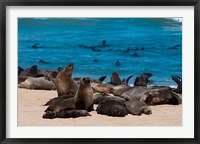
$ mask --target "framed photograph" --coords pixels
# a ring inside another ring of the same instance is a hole
[[[200,139],[199,130],[199,92],[198,88],[199,82],[199,68],[198,64],[199,58],[199,10],[200,2],[196,0],[153,1],[127,0],[123,1],[113,0],[106,1],[68,0],[62,1],[44,0],[38,1],[14,0],[0,1],[1,13],[0,17],[1,35],[0,41],[1,47],[1,69],[0,126],[0,143],[107,143],[176,143],[198,144]]]

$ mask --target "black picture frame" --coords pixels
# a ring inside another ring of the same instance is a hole
[[[200,50],[199,52],[200,44],[200,4],[199,0],[122,0],[124,1],[118,0],[107,0],[105,1],[97,0],[41,0],[1,0],[0,3],[0,63],[1,61],[0,67],[1,71],[0,72],[0,90],[1,94],[0,99],[0,143],[10,143],[14,144],[23,143],[49,143],[47,144],[54,143],[65,143],[72,144],[85,143],[90,144],[94,143],[98,144],[102,143],[107,144],[115,143],[116,144],[121,143],[128,144],[132,143],[133,144],[147,144],[145,143],[152,144],[160,143],[171,144],[200,144],[200,127],[199,123],[200,119],[200,108],[199,87],[198,89],[200,79],[199,75],[200,69],[199,63],[200,59]],[[54,139],[41,138],[43,139],[37,138],[36,139],[30,138],[31,139],[23,138],[18,139],[14,138],[6,138],[6,7],[9,6],[65,6],[63,5],[70,6],[194,6],[194,16],[195,20],[194,24],[195,24],[194,28],[195,36],[195,55],[194,59],[195,65],[195,80],[194,84],[195,96],[194,112],[195,110],[194,119],[194,138],[150,138],[118,139],[112,139],[114,138],[106,139],[100,139],[102,138],[94,139],[73,138],[63,139]]]

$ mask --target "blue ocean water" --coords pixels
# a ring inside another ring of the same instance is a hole
[[[174,81],[171,80],[171,75],[177,75],[182,77],[182,24],[181,19],[153,18],[18,18],[18,65],[23,68],[27,68],[33,65],[38,65],[38,69],[46,69],[57,70],[58,67],[65,67],[69,63],[74,63],[74,68],[73,77],[79,77],[88,76],[94,79],[96,79],[103,75],[107,76],[105,81],[109,82],[112,71],[117,71],[120,75],[121,78],[125,78],[134,73],[134,77],[128,83],[133,84],[135,78],[144,72],[149,72],[154,75],[149,79],[153,81],[153,85],[176,85]],[[49,63],[50,64],[39,63],[40,59]],[[102,46],[102,40],[106,40],[105,46]],[[121,63],[118,67],[115,63],[117,60]],[[38,43],[37,48],[31,48],[35,44]],[[92,46],[101,46],[94,49],[90,48]],[[131,56],[135,53],[137,53],[138,57]],[[80,44],[90,47],[80,47]],[[174,49],[172,48],[176,45],[179,45]],[[129,52],[125,52],[129,48]]]

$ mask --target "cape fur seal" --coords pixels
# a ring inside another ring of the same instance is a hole
[[[75,97],[76,108],[79,109],[83,109],[88,111],[92,111],[93,109],[93,91],[90,83],[90,79],[89,77],[86,77],[82,78],[82,79],[80,83],[80,85],[76,94]]]
[[[43,118],[47,119],[60,118],[75,118],[79,117],[92,116],[87,112],[89,111],[83,110],[64,110],[66,109],[62,110],[58,112],[48,112],[43,115]]]
[[[33,89],[48,90],[55,90],[56,88],[56,86],[52,82],[47,80],[43,77],[38,78],[31,77],[27,78],[24,82],[21,82],[18,87],[20,88]]]
[[[157,89],[159,90],[154,90],[147,92],[142,96],[141,95],[140,101],[142,101],[149,105],[153,105],[166,104],[171,104],[175,105],[182,104],[182,98],[177,94],[171,90]]]
[[[116,100],[105,100],[99,104],[96,110],[98,114],[106,115],[108,116],[119,117],[123,117],[127,115],[128,114],[127,109],[124,103],[121,102]]]
[[[143,74],[136,78],[134,84],[134,86],[147,86],[147,85],[149,82],[148,78],[152,76],[154,74],[148,73],[143,73]]]
[[[90,83],[90,79],[87,77],[83,78],[82,77],[80,85],[77,91],[75,96],[73,97],[66,98],[57,100],[48,107],[45,111],[46,112],[50,111],[54,112],[58,112],[63,109],[80,109],[89,111],[93,110],[93,92]]]
[[[122,82],[120,78],[118,73],[117,72],[113,72],[110,80],[111,82],[110,83],[114,85],[118,85],[122,84]]]
[[[152,112],[152,111],[150,107],[145,103],[139,100],[133,101],[132,99],[131,101],[127,101],[124,103],[126,106],[129,113],[133,115],[141,115],[143,113],[148,115],[153,113]]]
[[[64,69],[59,72],[56,78],[57,79],[52,79],[52,80],[56,86],[58,95],[59,96],[71,94],[75,95],[76,92],[78,88],[77,84],[76,84],[72,78],[73,66],[72,62],[71,64],[70,64]]]

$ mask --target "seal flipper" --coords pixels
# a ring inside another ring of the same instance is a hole
[[[103,76],[99,78],[99,81],[103,82],[106,78],[106,76]]]
[[[176,90],[175,88],[175,92],[178,93],[182,93],[182,78],[181,78],[177,76],[172,76],[172,80],[174,80],[177,84],[178,85]]]
[[[125,81],[127,85],[129,81],[129,80],[135,75],[130,75]]]

